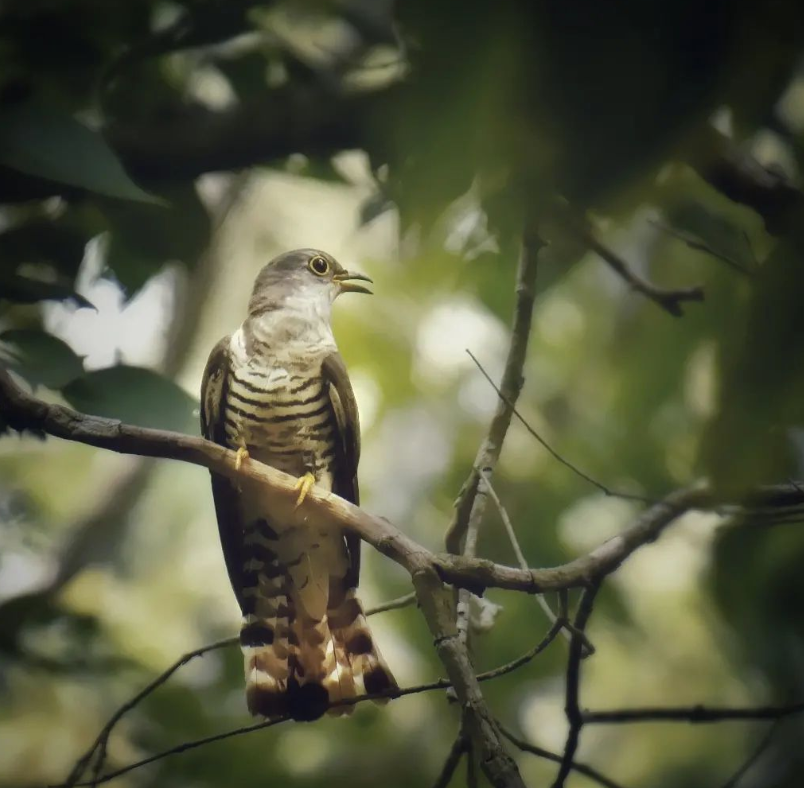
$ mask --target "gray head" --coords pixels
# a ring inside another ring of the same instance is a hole
[[[278,256],[263,267],[256,279],[249,304],[249,316],[254,317],[262,313],[305,303],[321,311],[328,312],[329,307],[338,295],[345,292],[372,293],[367,288],[353,280],[372,282],[370,278],[360,273],[346,270],[331,255],[317,249],[298,249]]]

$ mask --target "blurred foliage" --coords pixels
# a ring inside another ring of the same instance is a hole
[[[804,159],[804,5],[794,0],[572,2],[344,0],[337,2],[7,0],[0,16],[0,359],[41,395],[94,414],[195,433],[198,380],[209,348],[239,323],[253,275],[271,256],[292,246],[319,245],[368,269],[377,283],[375,299],[336,309],[336,335],[352,372],[366,427],[361,480],[368,506],[436,549],[488,422],[495,397],[463,351],[468,345],[496,377],[505,353],[518,245],[524,223],[537,227],[548,244],[540,259],[536,313],[520,412],[561,454],[608,487],[655,497],[704,475],[729,494],[802,475],[804,207],[799,170]],[[185,651],[233,631],[237,618],[218,551],[206,473],[166,465],[128,475],[105,455],[55,441],[3,436],[0,453],[0,785],[59,783],[114,709]],[[690,517],[631,559],[605,587],[590,632],[598,652],[584,667],[583,706],[782,702],[804,696],[800,524],[766,526],[702,515]],[[311,726],[282,726],[173,757],[125,778],[132,785],[426,785],[432,783],[457,728],[457,711],[439,694],[405,699]],[[494,480],[531,565],[553,565],[578,556],[629,523],[638,507],[600,494],[553,459],[515,422]],[[683,725],[585,729],[579,757],[627,785],[708,786],[726,780],[762,734],[758,727],[732,724],[692,731]],[[194,661],[136,710],[111,741],[110,764],[119,766],[186,740],[245,724],[241,659],[235,648]],[[483,688],[496,715],[543,747],[563,746],[562,684],[567,649],[558,642],[534,663]],[[600,239],[659,288],[704,284],[707,298],[676,321],[626,287],[556,218],[556,200],[594,221]],[[547,627],[532,599],[489,591],[503,608],[492,629],[474,638],[477,668],[493,667],[533,647]],[[411,609],[372,619],[389,661],[405,685],[431,679],[442,672],[420,615]],[[790,719],[744,784],[798,787],[803,769],[800,720]],[[404,574],[367,550],[363,595],[377,602],[409,590]],[[510,564],[514,556],[492,510],[481,533],[480,554]],[[523,754],[519,765],[532,785],[549,779],[554,767]]]

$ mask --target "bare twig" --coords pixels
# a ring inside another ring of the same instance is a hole
[[[563,756],[529,743],[514,735],[511,731],[500,725],[500,733],[521,750],[535,755],[541,758],[560,764]],[[585,764],[573,761],[570,769],[587,777],[605,788],[624,788],[621,784],[617,783],[593,768]]]
[[[749,770],[753,767],[766,751],[770,745],[782,721],[781,719],[776,719],[768,728],[761,740],[746,760],[741,765],[733,775],[720,787],[722,788],[735,788]]]
[[[608,497],[615,497],[647,503],[653,503],[653,501],[642,496],[616,491],[611,489],[582,471],[563,457],[550,446],[545,440],[529,423],[516,408],[513,402],[508,401],[512,413],[532,436],[546,449],[551,456],[578,476],[592,485]],[[496,384],[472,352],[467,349],[467,353],[483,375],[497,393],[500,399],[506,400],[506,396]]]
[[[578,744],[582,727],[584,723],[579,704],[580,674],[580,667],[583,654],[583,642],[580,635],[584,630],[591,615],[600,583],[595,583],[586,590],[581,598],[574,622],[576,632],[573,636],[570,645],[566,676],[565,712],[569,726],[564,753],[558,773],[553,784],[553,788],[563,788],[565,781],[571,770]]]
[[[149,683],[139,692],[117,709],[104,726],[89,749],[76,763],[66,781],[65,786],[74,786],[92,762],[93,772],[96,779],[105,761],[107,745],[112,731],[122,717],[138,705],[145,698],[162,685],[180,668],[196,658],[218,649],[239,645],[239,638],[235,636],[217,641],[184,654],[162,673]],[[411,593],[378,605],[365,611],[365,615],[369,616],[411,605],[415,600],[415,593]],[[97,757],[92,760],[97,752]]]
[[[475,556],[479,529],[486,507],[486,495],[479,485],[480,469],[490,477],[498,460],[511,421],[513,404],[517,399],[523,385],[523,371],[531,329],[538,253],[542,245],[540,238],[526,233],[523,241],[518,265],[516,285],[516,301],[510,342],[501,384],[505,396],[498,399],[486,438],[479,447],[474,465],[455,502],[452,520],[446,532],[445,545],[448,552],[461,553],[470,558]],[[470,590],[463,589],[459,592],[456,611],[459,636],[466,642],[469,628]]]
[[[468,743],[467,739],[460,733],[459,733],[452,745],[441,771],[434,785],[434,788],[446,788],[450,783],[463,755],[467,753]]]
[[[626,262],[611,249],[600,241],[588,225],[581,225],[579,229],[583,240],[587,247],[594,252],[622,278],[630,287],[655,303],[668,313],[676,317],[683,316],[683,303],[694,301],[700,302],[704,300],[704,292],[701,286],[677,289],[666,289],[660,288],[636,274]]]
[[[164,758],[232,737],[271,727],[288,721],[287,716],[279,719],[257,723],[199,739],[186,742],[131,764],[87,782],[79,782],[72,784],[77,788],[83,788],[97,784],[105,783],[143,766],[153,763]],[[70,783],[66,783],[52,788],[65,788]]]
[[[533,306],[535,295],[536,259],[542,243],[537,237],[524,239],[517,272],[516,303],[510,344],[501,383],[498,391],[500,395],[485,439],[479,449],[469,476],[464,484],[454,505],[454,514],[447,534],[446,545],[449,552],[459,553],[471,519],[482,515],[482,506],[475,503],[478,493],[479,469],[492,473],[500,454],[511,419],[514,406],[523,385],[522,371],[524,366],[532,321]]]
[[[623,724],[653,722],[683,722],[695,724],[714,723],[729,720],[757,720],[778,719],[797,714],[804,713],[804,700],[788,704],[747,707],[711,707],[700,705],[673,708],[659,707],[649,707],[629,709],[584,711],[582,715],[585,724]]]
[[[520,567],[526,569],[528,564],[521,549],[508,513],[490,481],[485,473],[481,473],[482,483],[495,504],[506,531]],[[543,595],[536,595],[536,600],[551,622],[556,623],[559,619],[545,599]],[[570,622],[564,616],[562,634],[569,640],[574,628]],[[594,648],[583,633],[580,633],[584,640],[585,656],[594,653]]]
[[[241,727],[219,734],[183,743],[99,777],[95,782],[104,783],[136,769],[167,757],[231,737],[246,734],[288,721],[288,717],[274,720]],[[445,679],[440,679],[433,682],[406,688],[384,694],[366,695],[342,701],[332,706],[353,705],[384,698],[393,699],[426,692],[451,688],[451,683]],[[523,664],[520,658],[512,663],[478,675],[477,680],[481,682],[499,677]],[[52,788],[81,788],[92,785],[92,781],[85,782],[66,782]],[[220,645],[227,645],[224,641]]]
[[[377,605],[366,610],[364,615],[370,616],[389,611],[407,607],[415,603],[416,599],[415,591]]]

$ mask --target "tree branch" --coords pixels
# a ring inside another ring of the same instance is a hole
[[[704,300],[704,292],[701,286],[676,289],[665,289],[658,287],[635,273],[627,263],[611,249],[600,241],[590,227],[584,225],[581,230],[581,237],[588,248],[594,252],[622,278],[630,287],[655,303],[668,313],[676,317],[683,317],[683,303],[694,301],[700,302]]]
[[[196,658],[212,651],[227,647],[239,645],[239,637],[235,636],[214,642],[184,654],[162,673],[149,683],[144,688],[118,708],[103,727],[87,752],[77,761],[65,783],[68,788],[75,786],[94,759],[93,770],[94,779],[98,777],[105,761],[108,742],[114,728],[121,719],[144,699],[167,681],[177,670]],[[365,610],[366,617],[380,613],[408,606],[415,600],[415,593],[411,593]],[[507,672],[505,665],[499,669]]]
[[[411,573],[418,600],[433,638],[435,647],[462,708],[462,724],[486,776],[495,788],[524,788],[524,784],[514,761],[504,748],[494,720],[481,693],[478,678],[474,672],[465,643],[460,637],[451,613],[452,607],[450,596],[432,565],[424,562]]]
[[[592,612],[599,585],[596,583],[587,589],[581,598],[574,622],[574,631],[570,645],[566,676],[565,713],[569,726],[564,753],[558,773],[553,784],[553,788],[563,788],[565,781],[571,770],[584,721],[579,705],[580,667],[584,651],[583,639],[581,635],[584,631]]]
[[[459,732],[452,746],[433,788],[447,788],[449,785],[463,755],[467,753],[468,747],[468,740]]]
[[[675,708],[651,707],[629,709],[586,711],[581,714],[585,724],[623,724],[653,722],[684,722],[694,724],[714,723],[729,720],[757,720],[778,719],[797,714],[804,713],[804,700],[793,703],[752,707],[709,707],[702,705]]]
[[[505,437],[509,428],[514,408],[524,382],[523,371],[531,329],[538,254],[544,243],[535,235],[526,235],[523,241],[517,272],[516,301],[511,338],[495,411],[486,437],[479,449],[471,471],[454,504],[454,515],[447,531],[446,544],[448,552],[459,554],[471,523],[476,529],[485,509],[485,495],[479,494],[479,483],[481,471],[490,478],[500,455]]]
[[[18,430],[32,430],[118,452],[178,460],[202,466],[233,479],[245,479],[262,484],[266,498],[277,515],[291,522],[301,518],[313,526],[335,524],[356,534],[412,574],[425,567],[432,568],[442,581],[480,593],[489,586],[532,593],[587,586],[596,579],[612,572],[639,547],[656,539],[678,516],[691,509],[709,507],[715,503],[707,486],[701,486],[675,491],[643,512],[633,525],[584,556],[554,568],[524,570],[493,563],[489,560],[431,552],[397,529],[387,519],[371,515],[332,493],[313,488],[298,511],[294,508],[297,495],[296,478],[250,458],[237,469],[235,452],[201,438],[173,432],[130,426],[114,420],[81,414],[63,406],[45,403],[22,391],[5,370],[0,370],[0,413],[9,427]]]
[[[563,756],[527,742],[516,736],[502,725],[500,727],[501,734],[519,749],[555,763],[562,763]],[[624,788],[622,786],[593,768],[585,764],[573,761],[571,770],[583,775],[606,788]]]

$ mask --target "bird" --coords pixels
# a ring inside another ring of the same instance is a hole
[[[219,340],[209,356],[201,384],[201,426],[204,437],[237,452],[236,466],[254,459],[297,477],[297,511],[313,486],[332,492],[359,506],[357,470],[360,452],[360,429],[357,405],[346,366],[336,345],[331,326],[332,303],[343,293],[368,293],[369,276],[344,269],[331,255],[317,249],[298,249],[277,256],[261,269],[254,283],[245,320],[234,333]],[[360,568],[360,538],[335,526],[311,527],[300,517],[277,516],[265,502],[259,485],[210,473],[219,534],[228,575],[243,616],[239,639],[244,658],[247,708],[255,716],[313,721],[326,713],[349,714],[354,704],[340,703],[364,694],[388,694],[398,686],[377,646],[356,593]]]

